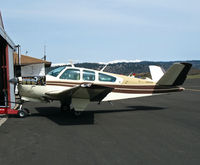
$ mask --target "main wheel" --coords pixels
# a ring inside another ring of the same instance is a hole
[[[74,109],[72,109],[72,111],[73,115],[77,117],[82,115],[83,113],[83,111],[77,111]]]
[[[76,116],[81,116],[82,112],[80,111],[75,111],[74,114]]]
[[[60,107],[61,111],[61,112],[70,111],[70,105],[61,105],[61,109]]]

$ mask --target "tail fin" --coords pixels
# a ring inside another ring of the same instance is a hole
[[[162,77],[157,83],[157,84],[162,85],[170,85],[175,86],[182,85],[184,82],[190,69],[192,65],[193,64],[187,63],[176,63],[172,65],[169,69]]]
[[[156,82],[158,82],[165,73],[165,71],[162,67],[154,65],[150,65],[149,67],[151,76],[153,81]]]

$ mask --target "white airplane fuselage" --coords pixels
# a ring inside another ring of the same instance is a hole
[[[106,87],[113,88],[113,90],[106,95],[101,101],[110,101],[124,99],[142,97],[149,96],[166,93],[170,92],[174,92],[183,90],[184,89],[179,87],[173,86],[175,87],[170,87],[160,86],[151,80],[147,80],[136,78],[115,74],[98,71],[89,69],[73,67],[60,67],[60,69],[53,71],[46,75],[46,85],[29,84],[23,83],[22,79],[20,79],[19,87],[19,92],[21,99],[26,101],[45,102],[53,99],[48,97],[46,93],[57,91],[61,91],[73,88],[80,85],[89,84],[98,85]]]

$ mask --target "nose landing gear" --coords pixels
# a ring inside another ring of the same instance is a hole
[[[22,105],[20,105],[18,111],[18,117],[20,118],[24,118],[31,114],[29,110],[26,108],[22,108]]]

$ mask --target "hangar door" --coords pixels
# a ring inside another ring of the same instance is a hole
[[[0,37],[0,106],[6,106],[5,103],[5,102],[7,99],[7,76],[6,61],[6,44],[5,40]]]

